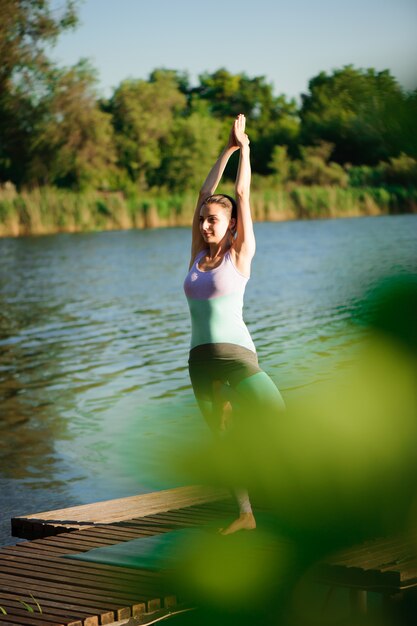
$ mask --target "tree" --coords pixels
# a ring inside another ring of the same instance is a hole
[[[401,132],[402,124],[401,119],[396,116],[396,112],[404,107],[405,96],[395,78],[391,76],[388,70],[377,72],[373,69],[361,70],[349,65],[328,75],[324,71],[309,81],[309,94],[302,94],[302,104],[300,115],[302,124],[301,139],[304,144],[313,144],[321,140],[333,143],[335,147],[331,158],[339,163],[366,164],[373,164],[398,154],[401,148],[398,141],[399,136],[405,135]]]
[[[42,81],[51,68],[45,50],[47,46],[53,44],[60,33],[66,29],[74,27],[77,21],[75,9],[77,3],[73,0],[63,0],[61,10],[52,9],[48,0],[0,0],[0,120],[0,180],[11,180],[19,185],[22,181],[27,168],[29,153],[27,148],[30,140],[33,124],[36,120],[36,106],[39,95],[42,91]]]
[[[315,146],[307,146],[300,149],[302,159],[294,161],[292,170],[294,180],[299,183],[305,185],[322,185],[320,186],[335,185],[341,187],[346,187],[348,183],[348,175],[340,165],[334,162],[330,162],[330,157],[333,151],[334,146],[330,143],[326,142],[321,142]]]
[[[223,125],[220,121],[213,118],[200,109],[193,112],[188,117],[180,117],[174,120],[172,131],[168,136],[164,145],[161,167],[157,173],[158,178],[156,182],[160,185],[165,185],[172,191],[182,191],[193,188],[197,193],[221,150]]]
[[[176,77],[168,72],[153,74],[152,80],[125,80],[117,88],[105,109],[111,113],[114,127],[119,166],[126,169],[132,181],[136,182],[143,188],[147,187],[153,171],[160,167],[162,158],[161,144],[167,137],[172,130],[172,122],[175,114],[185,109],[186,99],[179,89]]]
[[[59,10],[51,8],[49,0],[0,0],[0,56],[1,60],[0,71],[0,93],[10,90],[10,83],[18,77],[24,76],[26,81],[33,76],[39,73],[42,75],[49,62],[45,52],[45,47],[55,42],[58,36],[62,31],[75,26],[77,22],[75,0],[62,0],[62,5]]]
[[[291,162],[288,156],[287,146],[277,145],[273,148],[271,160],[268,165],[270,169],[273,173],[273,178],[276,183],[280,185],[284,184],[288,181],[290,177],[291,167]]]
[[[288,101],[284,95],[274,96],[273,91],[273,86],[267,82],[264,76],[249,78],[245,73],[239,74],[231,74],[223,67],[212,74],[206,73],[199,76],[200,85],[192,91],[198,98],[208,103],[210,113],[214,116],[225,121],[224,139],[226,140],[231,121],[238,113],[244,113],[247,118],[247,127],[251,142],[252,162],[253,170],[261,175],[270,173],[269,163],[271,159],[273,149],[276,144],[286,144],[292,152],[298,138],[299,126],[298,111],[294,100]]]
[[[346,187],[348,183],[348,175],[339,164],[329,161],[334,146],[331,143],[321,142],[315,146],[305,146],[300,148],[301,158],[292,161],[288,157],[286,146],[275,146],[273,152],[273,156],[269,165],[274,173],[273,179],[279,184],[284,184],[290,181],[293,181],[303,185],[336,185],[342,187]]]
[[[95,72],[86,61],[80,61],[77,65],[66,70],[51,70],[46,86],[47,90],[38,105],[38,120],[33,130],[30,143],[31,157],[26,179],[28,183],[47,184],[55,184],[80,188],[91,186],[100,187],[107,186],[109,176],[116,160],[116,156],[113,141],[113,132],[110,115],[100,110],[94,88],[96,80]]]
[[[155,68],[149,76],[149,82],[154,83],[165,79],[176,84],[178,88],[181,93],[188,97],[191,91],[190,80],[188,72],[173,69],[161,68]]]

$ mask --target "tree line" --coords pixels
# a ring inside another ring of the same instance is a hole
[[[300,103],[283,95],[275,95],[273,85],[263,76],[250,77],[244,73],[233,74],[223,68],[201,74],[196,85],[191,85],[188,74],[174,69],[155,69],[149,77],[123,80],[107,99],[97,96],[97,72],[85,59],[70,68],[56,67],[47,56],[48,48],[64,30],[77,25],[76,2],[67,0],[60,10],[52,9],[49,2],[0,0],[3,7],[0,30],[0,183],[12,182],[18,189],[51,186],[82,191],[92,189],[123,192],[127,196],[155,190],[165,193],[179,193],[198,188],[228,136],[231,121],[240,111],[246,115],[250,140],[255,186],[265,180],[289,188],[293,185],[376,186],[390,185],[417,186],[417,90],[406,92],[388,70],[362,69],[349,66],[318,74],[309,81],[307,93],[301,95]],[[225,174],[232,178],[237,163],[232,162]]]

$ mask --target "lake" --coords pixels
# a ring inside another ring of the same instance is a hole
[[[190,230],[185,228],[164,229],[57,235],[0,240],[0,405],[1,451],[0,484],[1,493],[0,544],[15,543],[10,532],[10,517],[150,491],[177,485],[158,471],[164,460],[163,449],[208,433],[193,401],[187,366],[190,329],[188,310],[182,287],[189,260]],[[366,292],[384,276],[415,270],[417,216],[408,215],[256,224],[257,251],[246,293],[245,319],[257,347],[260,363],[277,384],[285,400],[331,375],[335,362],[344,354],[347,361],[361,335],[349,320]]]

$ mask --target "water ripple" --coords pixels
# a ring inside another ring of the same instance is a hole
[[[144,444],[161,434],[174,420],[175,436],[179,438],[191,425],[203,427],[192,397],[187,364],[190,331],[187,305],[181,289],[188,262],[190,229],[171,229],[34,237],[0,240],[0,400],[2,444],[1,476],[16,483],[20,494],[26,481],[28,488],[66,490],[66,501],[87,501],[133,493],[150,482],[150,467],[132,479],[118,469],[117,442],[129,436],[132,426]],[[257,252],[246,294],[245,319],[257,347],[260,361],[286,395],[296,394],[330,375],[342,352],[347,365],[358,338],[348,321],[366,289],[389,272],[414,270],[416,216],[256,224]],[[172,406],[184,407],[184,417],[172,417]],[[49,497],[45,497],[45,508],[50,507]]]

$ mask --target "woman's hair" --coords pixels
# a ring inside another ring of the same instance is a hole
[[[226,194],[215,194],[207,197],[203,202],[202,206],[206,206],[210,204],[216,204],[221,206],[225,211],[229,219],[233,218],[237,221],[237,206],[236,202],[233,197]]]

